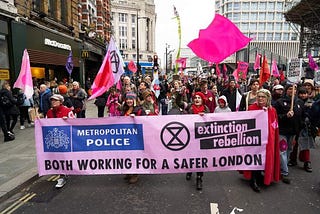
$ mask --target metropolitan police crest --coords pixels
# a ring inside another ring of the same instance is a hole
[[[46,150],[52,151],[53,150],[69,150],[70,142],[70,137],[65,132],[65,130],[59,129],[56,127],[51,130],[48,130],[45,136],[44,137],[44,143],[46,146]]]

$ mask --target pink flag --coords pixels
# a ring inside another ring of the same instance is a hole
[[[233,73],[234,79],[235,77],[236,82],[238,82],[239,76],[238,70],[236,68]]]
[[[124,68],[125,64],[124,64],[122,56],[113,38],[114,37],[111,37],[107,51],[111,52],[110,53],[111,63],[114,82],[118,82],[123,74],[124,74]]]
[[[26,49],[25,48],[23,55],[21,67],[19,75],[15,83],[14,84],[14,88],[18,88],[22,89],[23,93],[26,95],[27,99],[30,99],[34,93],[33,86],[31,70],[30,65],[30,61],[28,53]]]
[[[278,68],[277,63],[275,59],[273,59],[272,64],[272,75],[275,77],[279,77],[280,75]]]
[[[249,43],[251,39],[243,35],[235,24],[230,21],[230,20],[219,14],[216,14],[211,24],[205,29],[199,31],[199,37],[191,41],[188,45],[197,56],[205,60],[210,62],[219,63],[232,54],[236,52],[244,47]]]
[[[120,92],[122,89],[122,85],[121,80],[119,80],[116,85],[116,90],[117,88]]]
[[[317,71],[318,69],[318,65],[317,64],[312,57],[310,51],[308,54],[309,63],[309,67],[314,70]]]
[[[114,83],[114,76],[113,76],[111,60],[110,51],[108,51],[104,58],[103,62],[96,77],[95,78],[91,88],[92,90],[92,95],[87,99],[90,100],[91,100],[101,95],[109,89]]]
[[[183,57],[184,58],[180,58],[176,60],[176,63],[178,63],[182,65],[180,67],[184,69],[185,67],[186,69],[186,62],[187,58]]]
[[[128,69],[133,72],[135,73],[137,71],[137,67],[133,60],[131,60],[128,64]]]
[[[257,54],[255,61],[254,68],[253,66],[254,70],[256,70],[261,68],[260,64],[261,54]]]
[[[216,63],[215,65],[216,69],[216,75],[219,77],[221,74],[220,67],[219,69],[219,64]]]
[[[237,67],[238,78],[241,79],[246,79],[248,69],[249,65],[249,63],[241,61],[239,61]]]
[[[226,82],[227,78],[227,70],[228,72],[226,64],[224,62],[223,67],[223,71],[222,69],[223,73],[223,78]]]

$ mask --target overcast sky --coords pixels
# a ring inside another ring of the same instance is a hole
[[[158,57],[162,59],[164,58],[166,42],[171,47],[167,50],[177,50],[179,45],[178,28],[177,22],[174,18],[173,6],[174,4],[180,16],[181,22],[182,39],[181,48],[186,47],[189,42],[198,37],[198,33],[200,29],[204,29],[210,24],[214,17],[215,0],[199,0],[195,1],[187,0],[154,0],[156,8],[157,17],[156,30],[156,50]],[[162,61],[162,66],[164,63]]]

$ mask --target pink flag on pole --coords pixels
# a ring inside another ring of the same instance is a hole
[[[275,77],[279,77],[280,75],[278,68],[277,63],[275,59],[273,59],[272,64],[272,75]]]
[[[234,78],[236,81],[237,83],[239,79],[239,74],[237,69],[235,69],[233,73]]]
[[[178,59],[177,58],[176,63],[178,63],[182,65],[180,67],[184,69],[185,67],[186,69],[186,62],[187,58],[183,57]]]
[[[14,88],[20,88],[29,100],[31,98],[34,92],[33,87],[32,77],[30,65],[30,61],[28,53],[26,49],[25,48],[23,55],[21,67],[19,75],[15,83],[14,84]]]
[[[107,51],[111,52],[110,53],[111,62],[113,77],[114,75],[114,82],[118,82],[119,81],[122,74],[124,74],[124,68],[125,64],[124,64],[122,56],[113,38],[114,37],[111,37]]]
[[[260,64],[261,54],[257,54],[254,65],[253,69],[254,67],[254,70],[260,69],[261,68]]]
[[[101,95],[109,89],[114,83],[114,76],[113,76],[111,60],[110,51],[107,51],[107,53],[104,58],[103,62],[96,77],[95,78],[91,88],[92,90],[92,95],[87,99],[90,100],[91,100]]]
[[[223,67],[222,72],[223,70],[222,74],[223,72],[223,78],[226,82],[227,78],[227,70],[228,72],[226,64],[224,62]]]
[[[197,56],[205,60],[210,62],[219,63],[232,54],[245,47],[252,39],[244,36],[235,24],[230,21],[230,20],[219,14],[216,14],[213,20],[209,26],[205,29],[199,31],[199,37],[191,41],[188,45]]]
[[[133,72],[135,73],[137,71],[137,67],[133,60],[131,60],[128,64],[128,69]]]
[[[317,64],[312,57],[310,51],[308,54],[309,63],[309,67],[314,70],[317,71],[318,69],[318,65]]]
[[[241,79],[246,79],[248,69],[249,65],[249,63],[241,61],[239,61],[237,67],[238,78]]]
[[[219,69],[219,64],[216,63],[215,65],[216,69],[216,75],[219,77],[221,74],[220,67]]]

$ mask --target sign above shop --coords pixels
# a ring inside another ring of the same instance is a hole
[[[69,51],[71,50],[71,46],[70,45],[61,43],[54,40],[51,40],[47,38],[45,38],[44,43],[46,45],[62,49],[69,50]]]

